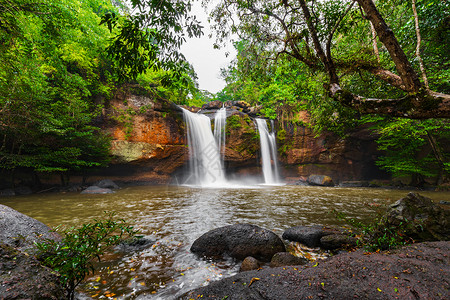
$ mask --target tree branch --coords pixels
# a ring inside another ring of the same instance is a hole
[[[376,32],[380,40],[384,45],[388,51],[394,63],[399,74],[402,79],[407,90],[411,93],[417,93],[421,90],[422,86],[417,74],[411,65],[395,36],[393,32],[389,27],[377,9],[372,0],[356,0],[365,12],[367,17],[373,25]]]

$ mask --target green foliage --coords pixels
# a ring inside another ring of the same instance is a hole
[[[391,250],[412,242],[414,241],[405,234],[410,226],[414,225],[406,220],[401,222],[399,226],[390,225],[386,225],[385,217],[378,211],[374,220],[370,222],[364,223],[356,219],[347,217],[344,213],[334,210],[333,212],[337,219],[345,222],[357,230],[360,234],[359,241],[360,241],[359,245],[365,247],[368,251]]]
[[[137,78],[137,82],[148,91],[156,98],[161,98],[180,105],[186,105],[193,106],[191,105],[201,106],[213,97],[212,96],[208,96],[206,92],[198,91],[197,76],[191,65],[186,65],[186,70],[180,74],[176,75],[171,70],[167,71],[162,69],[152,70],[147,70],[145,74],[140,74]]]
[[[380,135],[377,141],[380,150],[386,151],[384,155],[378,159],[377,164],[397,177],[408,175],[423,177],[441,177],[436,180],[441,181],[450,173],[450,159],[448,152],[444,146],[448,144],[450,137],[450,124],[448,120],[437,120],[433,119],[425,120],[393,119],[386,122],[381,122],[376,125],[377,131]]]
[[[75,288],[82,282],[89,273],[94,271],[93,261],[97,259],[113,246],[118,244],[127,238],[134,237],[138,232],[123,219],[115,220],[115,213],[106,213],[106,218],[102,220],[95,220],[91,223],[84,224],[80,227],[67,229],[60,232],[63,236],[61,241],[57,241],[50,239],[40,243],[36,243],[37,255],[44,265],[56,271],[61,275],[60,280],[66,291],[68,299],[74,299]]]
[[[190,14],[192,4],[191,1],[171,0],[156,1],[144,0],[134,0],[130,2],[133,14],[123,16],[113,12],[105,14],[102,18],[101,24],[106,24],[109,30],[115,34],[107,50],[108,54],[113,60],[120,79],[136,79],[138,75],[144,73],[149,69],[156,70],[160,69],[171,70],[170,76],[176,80],[180,79],[184,73],[188,73],[187,65],[179,61],[184,61],[184,57],[178,50],[185,40],[185,36],[198,37],[202,35],[202,27],[194,15]],[[170,81],[171,77],[165,77]]]
[[[92,100],[111,96],[113,75],[103,54],[103,46],[110,37],[106,28],[99,27],[100,15],[107,10],[117,10],[107,0],[74,1],[47,1],[35,2],[27,0],[21,0],[16,2],[5,1],[8,8],[1,12],[0,38],[8,41],[0,49],[0,125],[0,167],[6,169],[27,168],[41,172],[56,172],[81,171],[108,164],[109,140],[91,123],[101,112],[100,107]]]

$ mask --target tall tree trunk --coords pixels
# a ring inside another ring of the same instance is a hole
[[[427,90],[429,90],[429,86],[427,77],[423,61],[420,54],[421,42],[421,37],[419,25],[419,21],[416,6],[416,0],[412,0],[412,7],[415,23],[415,28],[417,39],[416,52],[416,56],[418,60],[420,69],[421,71],[423,81],[425,86]]]

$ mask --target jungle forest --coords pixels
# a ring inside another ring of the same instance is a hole
[[[98,118],[105,104],[119,86],[125,83],[138,83],[154,94],[180,105],[201,105],[212,100],[229,101],[245,101],[251,105],[262,107],[262,117],[279,120],[280,124],[299,122],[297,112],[307,111],[310,117],[309,126],[319,133],[325,130],[344,136],[347,129],[369,123],[384,154],[376,163],[394,176],[414,176],[414,184],[420,184],[424,178],[432,178],[438,185],[447,181],[450,168],[448,150],[450,105],[449,58],[450,11],[448,2],[435,0],[277,1],[242,1],[226,0],[201,2],[210,12],[210,24],[201,24],[191,12],[192,1],[157,1],[133,0],[129,2],[98,0],[0,0],[0,168],[9,172],[20,169],[51,173],[83,172],[107,165],[110,158],[108,137],[98,127]],[[238,54],[232,63],[221,71],[226,84],[223,90],[214,94],[199,89],[195,71],[179,50],[186,38],[202,36],[204,26],[212,26],[216,48],[232,42]]]

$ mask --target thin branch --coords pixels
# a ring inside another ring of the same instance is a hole
[[[419,21],[416,6],[416,0],[412,0],[412,6],[414,17],[415,24],[415,28],[417,39],[416,52],[416,56],[419,62],[419,66],[422,74],[422,76],[426,89],[429,89],[429,86],[427,77],[424,65],[422,58],[420,54],[421,42],[421,37],[419,25]]]

